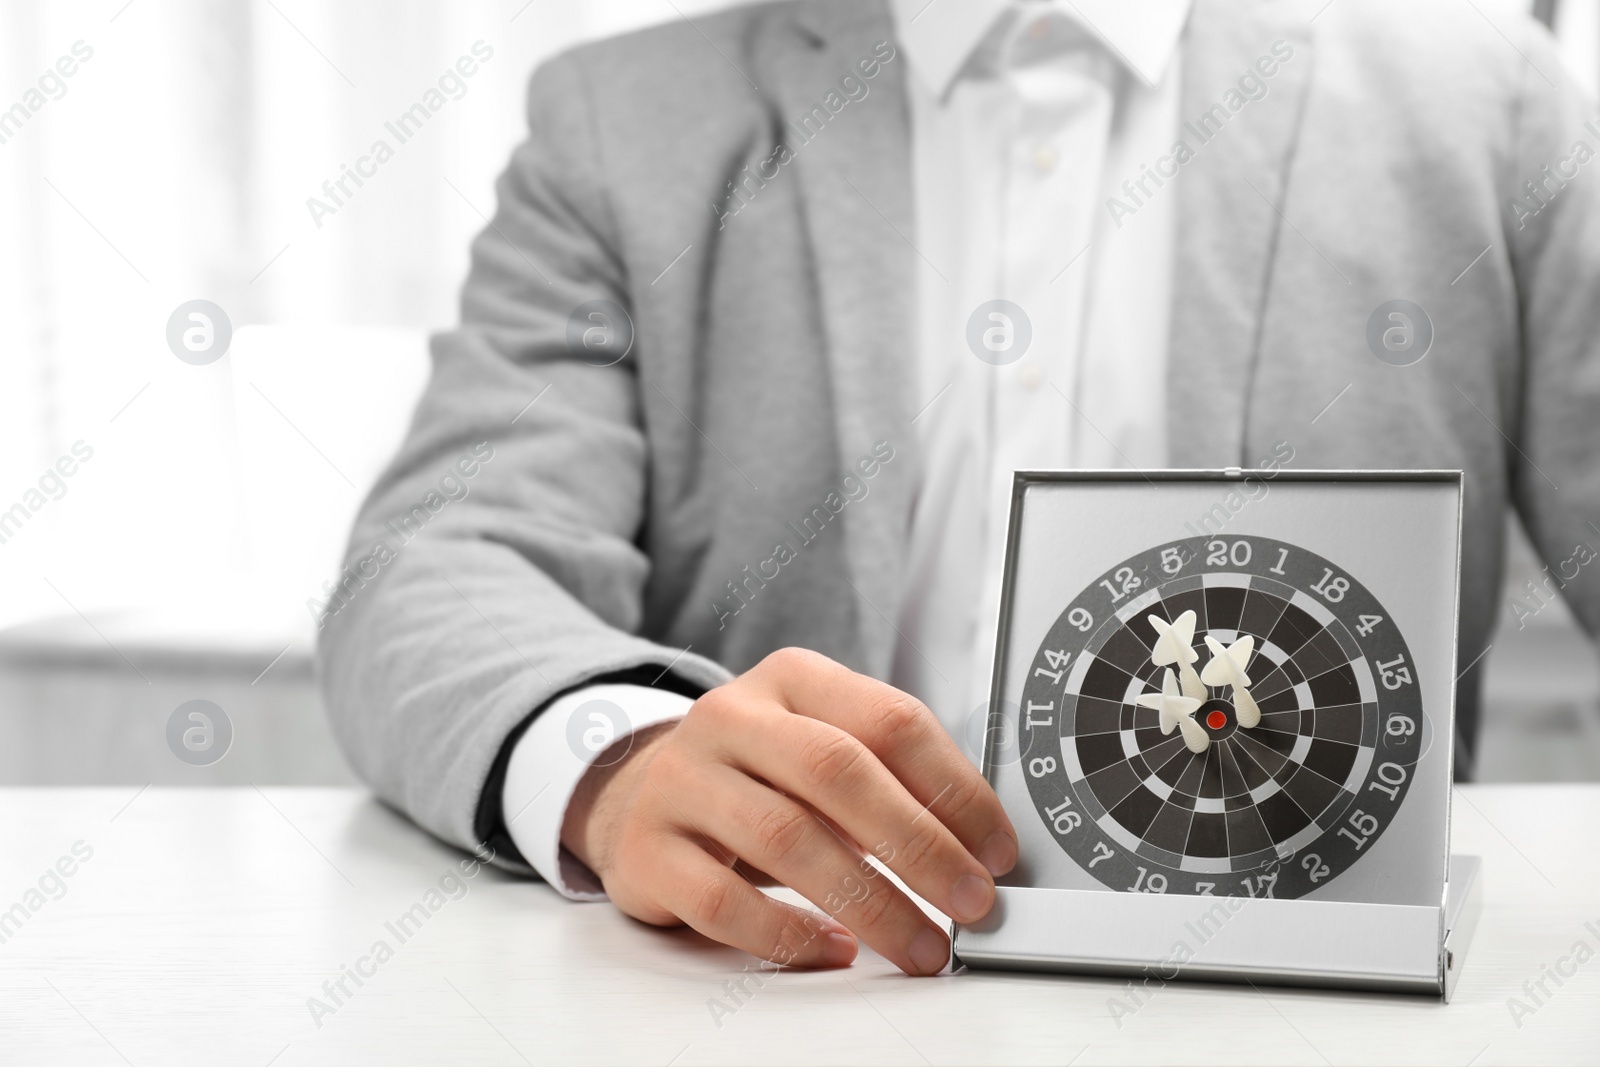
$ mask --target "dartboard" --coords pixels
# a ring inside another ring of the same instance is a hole
[[[1384,606],[1352,575],[1328,559],[1293,544],[1254,535],[1187,538],[1152,547],[1107,570],[1059,613],[1029,664],[1019,712],[1019,760],[1034,806],[1054,839],[1077,864],[1110,889],[1138,892],[1300,897],[1358,864],[1401,809],[1424,743],[1424,719],[1416,669],[1403,636]]]

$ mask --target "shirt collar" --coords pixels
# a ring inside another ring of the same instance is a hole
[[[889,0],[897,32],[910,63],[937,97],[944,97],[983,38],[1014,7],[1023,14],[1054,12],[1071,20],[1103,44],[1112,55],[1147,84],[1157,84],[1175,55],[1193,0],[942,0]]]

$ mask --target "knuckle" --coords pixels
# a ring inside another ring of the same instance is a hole
[[[807,837],[810,830],[811,816],[797,805],[779,804],[757,816],[753,828],[756,841],[762,852],[764,862],[780,862],[787,858]]]
[[[853,905],[858,924],[869,927],[879,926],[886,921],[896,901],[894,893],[885,885],[878,885],[858,902]]]
[[[760,666],[774,672],[782,674],[805,670],[815,665],[817,661],[824,658],[814,651],[795,646],[788,646],[773,651],[762,660]]]
[[[714,877],[705,880],[693,890],[689,898],[689,916],[684,917],[697,927],[712,928],[720,926],[728,916],[732,900],[730,884],[726,878]]]
[[[825,787],[846,780],[858,768],[866,750],[858,740],[841,731],[828,730],[819,732],[817,737],[806,743],[800,754],[808,785],[815,787]]]
[[[738,695],[730,685],[723,685],[712,689],[701,695],[692,705],[686,719],[696,719],[700,721],[725,722],[738,711],[740,703]]]
[[[898,858],[908,869],[920,868],[928,864],[936,857],[943,840],[940,825],[932,818],[921,820],[902,845]]]
[[[991,792],[986,782],[974,775],[961,777],[937,804],[944,814],[940,817],[947,822],[950,818],[972,810],[982,799],[985,793]]]
[[[868,707],[865,718],[869,736],[876,745],[887,751],[896,749],[903,744],[915,740],[926,728],[931,716],[929,709],[919,701],[905,693],[893,691],[878,698]]]

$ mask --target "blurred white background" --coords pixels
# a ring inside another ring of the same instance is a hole
[[[582,39],[701,13],[727,0],[6,0],[0,7],[0,783],[349,782],[322,720],[309,669],[314,617],[358,501],[399,437],[425,373],[425,334],[452,324],[469,242],[493,207],[492,183],[521,134],[524,83],[538,61]],[[1548,607],[1521,630],[1505,625],[1490,650],[1490,698],[1481,769],[1484,778],[1600,778],[1600,684],[1593,653],[1561,606]],[[216,765],[194,769],[167,752],[164,725],[175,706],[194,697],[216,701],[235,722],[234,750]],[[165,343],[168,316],[193,298],[219,304],[236,330],[229,355],[205,367],[179,362]],[[1550,9],[1573,72],[1593,91],[1600,78],[1600,0],[1564,0]],[[387,129],[479,43],[493,55],[446,89],[446,103],[403,145]],[[307,206],[383,137],[395,155],[320,219]],[[74,74],[49,82],[37,111],[26,96],[63,56],[77,56]],[[80,441],[93,455],[59,483],[46,473]],[[1519,544],[1508,597],[1541,566]],[[19,503],[28,513],[6,528],[2,516]]]
[[[470,239],[493,208],[492,183],[522,132],[524,83],[539,60],[581,39],[710,7],[704,0],[352,0],[104,0],[7,0],[0,8],[0,107],[9,107],[80,40],[93,54],[0,150],[0,507],[6,508],[78,439],[96,453],[62,497],[29,521],[27,534],[0,545],[0,626],[64,608],[45,575],[84,612],[209,592],[223,575],[255,575],[271,586],[307,579],[296,544],[286,554],[280,538],[320,519],[351,487],[325,464],[307,466],[264,513],[246,491],[251,462],[240,437],[265,404],[254,389],[238,390],[234,358],[200,369],[176,361],[164,342],[166,317],[182,302],[201,297],[224,307],[235,327],[292,325],[309,344],[351,328],[382,328],[391,353],[409,360],[408,337],[452,324]],[[385,130],[479,40],[493,55],[405,145]],[[335,214],[314,220],[306,204],[382,136],[396,152]],[[306,362],[303,378],[280,376],[272,399],[290,420],[320,391],[316,361]],[[332,457],[364,428],[335,418],[309,437]]]

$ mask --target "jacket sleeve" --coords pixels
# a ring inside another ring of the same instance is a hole
[[[1600,634],[1600,445],[1600,185],[1600,122],[1593,121],[1593,106],[1564,73],[1552,39],[1531,21],[1521,72],[1524,93],[1516,115],[1515,143],[1504,172],[1505,227],[1521,304],[1522,358],[1516,382],[1496,418],[1504,420],[1512,492],[1523,522],[1551,577],[1507,603],[1504,621],[1513,625],[1557,595],[1563,595],[1590,636]]]
[[[649,356],[637,346],[616,359],[632,332],[626,321],[590,318],[584,304],[602,300],[626,310],[628,289],[577,63],[568,55],[537,71],[529,87],[528,135],[497,182],[497,211],[474,242],[458,328],[431,340],[432,374],[402,448],[361,508],[336,589],[321,620],[317,657],[321,686],[336,735],[355,769],[381,797],[442,838],[468,848],[484,843],[479,799],[499,805],[484,789],[508,739],[553,697],[598,678],[672,673],[678,690],[703,691],[729,676],[714,662],[638,637],[649,560],[640,547],[648,448],[638,413],[636,361]]]

